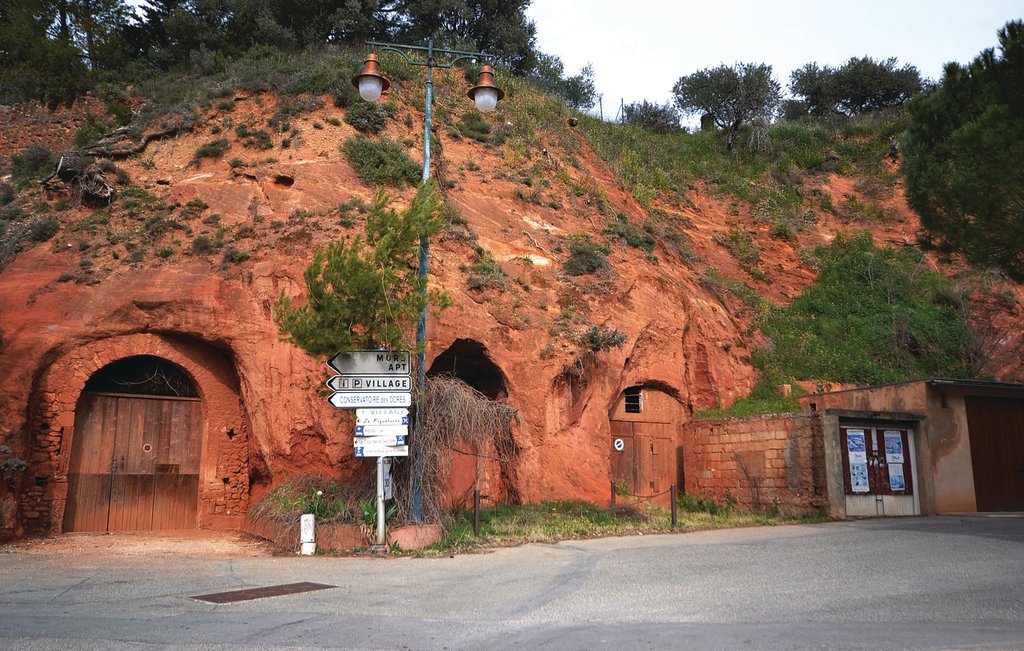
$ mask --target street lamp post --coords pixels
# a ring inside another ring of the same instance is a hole
[[[432,73],[434,68],[449,69],[462,59],[483,59],[489,56],[482,53],[436,48],[429,39],[426,47],[401,44],[391,44],[367,40],[368,45],[399,54],[408,64],[427,68],[425,110],[423,179],[425,183],[430,177],[431,127],[433,90]],[[417,394],[414,433],[411,449],[412,501],[409,517],[412,522],[422,522],[422,442],[421,437],[424,406],[426,345],[427,290],[425,281],[421,287],[422,306],[417,326],[416,336],[417,352]],[[376,54],[368,53],[362,72],[351,80],[364,100],[374,102],[390,87],[390,83],[380,72]],[[492,112],[505,93],[493,83],[493,72],[490,66],[484,65],[480,68],[478,84],[468,91],[467,95],[481,112]],[[418,271],[419,276],[426,277],[428,273],[429,239],[425,234],[420,237]],[[404,51],[424,52],[426,58],[421,60],[411,58]],[[452,58],[446,63],[440,63],[435,60],[435,54]]]

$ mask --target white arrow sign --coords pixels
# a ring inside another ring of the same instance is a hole
[[[343,375],[409,375],[411,371],[410,355],[409,351],[366,350],[337,353],[326,363],[337,372]]]
[[[405,457],[409,455],[409,449],[408,445],[397,446],[381,445],[355,445],[355,457]]]
[[[377,391],[388,392],[411,391],[411,380],[409,375],[336,375],[329,379],[328,386],[335,391],[352,392],[373,392]]]
[[[408,425],[363,425],[357,424],[355,428],[355,436],[360,437],[385,436],[408,436]]]
[[[412,404],[411,393],[406,392],[398,393],[359,393],[335,392],[329,397],[329,402],[337,408],[382,407],[407,407]]]
[[[356,410],[356,425],[409,425],[409,410],[405,408],[361,408]]]

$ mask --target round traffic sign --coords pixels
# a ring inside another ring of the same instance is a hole
[[[614,447],[616,451],[623,451],[624,449],[624,443],[623,439],[619,438],[617,438],[614,442]]]

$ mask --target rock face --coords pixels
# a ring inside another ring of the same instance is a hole
[[[0,441],[30,463],[11,490],[20,496],[15,526],[32,535],[64,530],[69,471],[75,467],[76,407],[89,377],[113,361],[139,355],[158,356],[185,370],[197,386],[202,402],[202,427],[193,436],[202,453],[197,509],[201,526],[237,527],[248,506],[274,483],[304,472],[348,479],[369,475],[372,463],[352,457],[352,415],[328,406],[325,363],[280,340],[272,309],[281,294],[303,296],[302,274],[316,245],[357,232],[360,206],[374,197],[338,151],[338,143],[355,133],[346,125],[323,127],[339,110],[323,107],[293,120],[302,133],[269,157],[232,138],[224,159],[193,159],[198,146],[221,135],[219,125],[272,114],[275,99],[267,96],[238,100],[227,116],[210,109],[194,133],[151,143],[141,158],[121,163],[141,192],[125,192],[108,210],[71,209],[55,213],[62,226],[56,237],[23,250],[0,274]],[[668,398],[677,429],[694,410],[730,403],[748,392],[756,380],[746,328],[749,318],[736,298],[709,287],[705,270],[711,265],[724,277],[741,278],[774,302],[785,302],[814,279],[798,258],[799,247],[824,242],[840,227],[823,214],[817,227],[793,243],[773,240],[748,215],[738,216],[699,192],[684,206],[664,206],[685,228],[700,266],[659,243],[652,256],[617,242],[611,252],[609,273],[571,277],[562,271],[572,236],[600,237],[601,209],[640,223],[647,215],[580,135],[561,123],[565,132],[551,135],[551,143],[572,143],[573,153],[552,145],[525,155],[439,134],[438,173],[445,181],[447,202],[458,209],[471,230],[446,229],[432,242],[430,283],[450,296],[454,305],[428,322],[428,370],[459,376],[492,398],[504,400],[522,414],[513,456],[498,468],[464,458],[449,488],[454,503],[474,481],[491,498],[608,500],[612,447],[611,415],[628,387],[643,387]],[[764,279],[752,279],[712,238],[737,222],[763,239]],[[1019,360],[1024,343],[1019,336],[995,345],[987,361],[1003,380],[1024,380]],[[477,247],[489,250],[506,274],[490,286],[471,290],[465,277]],[[584,355],[574,337],[590,324],[626,334],[624,347]],[[403,106],[387,133],[418,151],[420,114]],[[918,224],[897,195],[901,219],[879,227],[878,238],[911,241]],[[528,174],[544,194],[524,197],[518,174]],[[1004,330],[1020,324],[1020,309],[998,312]],[[394,193],[398,205],[411,199],[408,188]],[[16,116],[7,116],[4,128],[18,130]],[[833,177],[831,186],[840,194],[844,180]],[[55,203],[59,193],[40,198]]]

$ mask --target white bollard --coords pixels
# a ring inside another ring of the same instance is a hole
[[[301,544],[300,551],[301,555],[314,555],[316,550],[315,533],[315,516],[312,514],[302,514],[300,520],[300,540]]]

